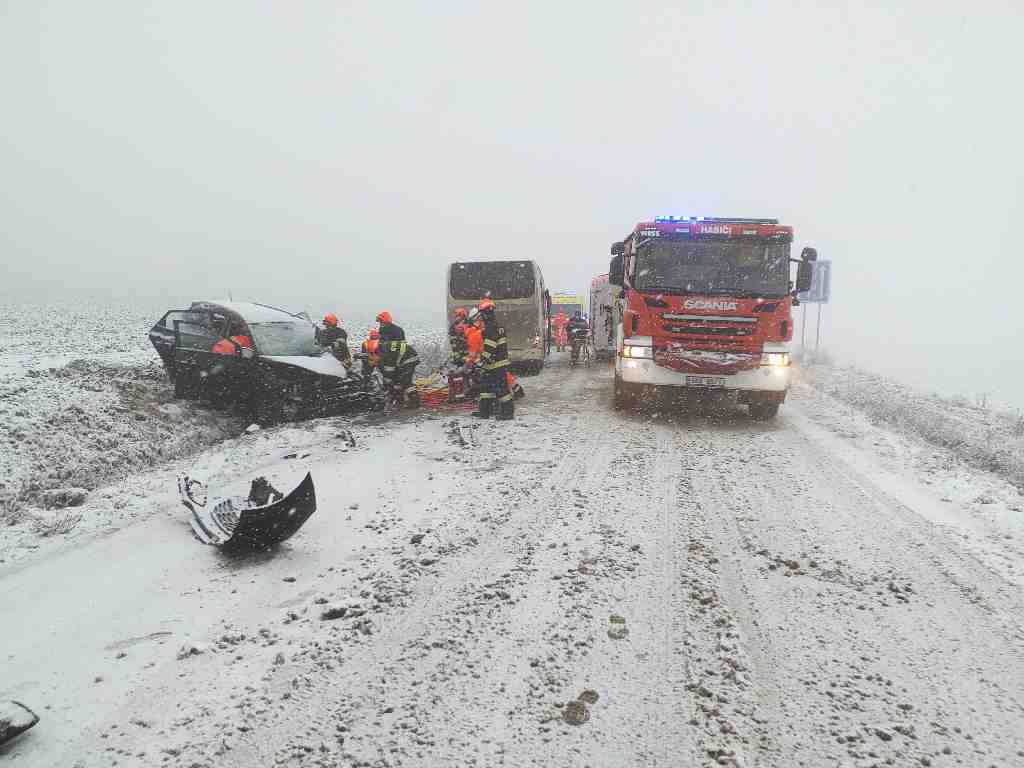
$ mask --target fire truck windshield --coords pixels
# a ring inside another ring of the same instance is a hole
[[[748,240],[666,240],[645,243],[639,250],[632,286],[641,291],[654,291],[671,294],[724,294],[742,296],[781,298],[788,292],[790,244]]]

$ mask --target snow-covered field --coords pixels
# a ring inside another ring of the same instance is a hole
[[[819,371],[798,381],[776,423],[752,422],[741,410],[686,414],[612,411],[607,368],[571,369],[558,356],[542,375],[523,379],[528,394],[513,423],[476,423],[462,412],[324,419],[236,436],[95,485],[72,531],[42,536],[24,521],[0,530],[0,698],[24,701],[43,717],[35,729],[0,751],[0,764],[70,766],[586,766],[1013,766],[1024,761],[1024,501],[1005,464],[980,464],[913,425],[882,416],[878,402],[890,394],[907,410],[933,408],[926,395],[878,385],[871,403],[855,405],[852,373]],[[274,551],[234,558],[194,542],[175,491],[175,475],[186,471],[223,493],[242,492],[257,474],[284,489],[308,471],[317,485],[318,510],[296,537]],[[340,435],[354,431],[354,449]]]

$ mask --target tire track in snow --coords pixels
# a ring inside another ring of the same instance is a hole
[[[1008,759],[1016,748],[1006,737],[1020,721],[1020,674],[1005,671],[1020,668],[1020,647],[987,608],[966,596],[942,571],[958,572],[958,579],[975,586],[1001,582],[969,560],[965,563],[957,547],[907,508],[889,498],[867,478],[849,470],[836,456],[823,453],[782,419],[781,427],[743,436],[731,430],[706,430],[699,436],[711,457],[693,477],[695,494],[713,514],[705,515],[719,559],[721,596],[739,622],[759,713],[753,723],[765,726],[754,760],[767,765],[818,765],[847,760],[926,764],[945,753],[976,755],[970,760]],[[956,652],[975,643],[974,659]]]

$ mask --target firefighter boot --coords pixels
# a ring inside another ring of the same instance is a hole
[[[491,417],[493,406],[495,401],[493,397],[481,397],[478,406],[478,410],[471,413],[474,418],[487,419]]]
[[[499,402],[499,409],[495,419],[499,420],[514,420],[514,402],[511,398],[507,400],[503,400]]]

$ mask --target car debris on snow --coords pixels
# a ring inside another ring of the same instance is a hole
[[[178,478],[179,497],[182,503],[191,513],[190,521],[194,535],[202,543],[221,547],[262,549],[286,540],[296,533],[316,509],[315,491],[311,475],[307,473],[302,482],[286,497],[261,476],[252,481],[249,494],[246,498],[232,497],[209,501],[205,486],[199,481],[184,475]]]
[[[11,700],[0,702],[0,745],[8,742],[36,725],[41,718],[21,702]]]
[[[562,717],[565,722],[574,725],[580,725],[588,721],[590,717],[590,712],[586,702],[582,700],[575,700],[566,703],[562,709]]]
[[[620,616],[614,615],[609,618],[608,638],[615,640],[621,640],[628,636],[629,630],[626,624],[626,619]]]
[[[201,655],[207,651],[208,647],[203,643],[192,641],[188,641],[179,648],[176,657],[179,660],[184,660],[190,657]]]
[[[348,605],[336,605],[334,606],[330,606],[321,613],[321,619],[326,621],[344,618],[348,611]]]

